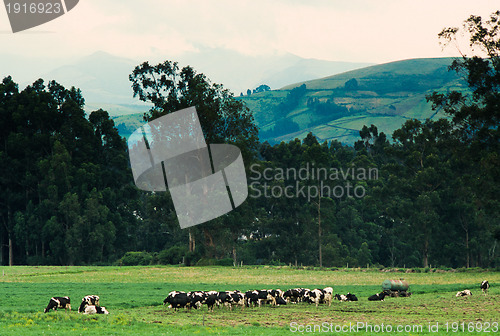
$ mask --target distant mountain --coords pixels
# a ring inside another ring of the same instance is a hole
[[[43,78],[50,80],[54,79],[66,87],[74,86],[80,88],[86,101],[86,110],[91,111],[100,108],[106,109],[112,115],[120,115],[147,111],[149,108],[149,104],[145,104],[133,97],[133,93],[128,77],[138,62],[125,58],[118,57],[102,52],[97,52],[65,65],[60,66],[44,74]]]
[[[389,136],[408,119],[415,118],[423,120],[427,118],[435,119],[445,115],[440,111],[432,111],[430,103],[426,103],[426,95],[434,91],[466,90],[466,85],[455,73],[447,70],[452,61],[450,58],[435,58],[431,59],[413,59],[372,66],[310,81],[301,82],[276,90],[240,97],[254,113],[256,122],[260,129],[260,137],[262,141],[267,140],[272,142],[287,141],[296,137],[301,139],[311,131],[322,141],[335,139],[350,145],[359,139],[359,130],[365,125],[375,125]]]
[[[0,55],[0,75],[4,76],[11,75],[22,89],[39,78],[46,80],[56,80],[66,87],[74,86],[80,88],[86,101],[85,111],[89,112],[100,108],[106,109],[112,116],[140,113],[141,115],[151,107],[133,97],[128,76],[136,66],[146,60],[135,60],[116,56],[99,51],[90,55],[74,59],[43,59],[36,56],[18,56],[5,53]],[[355,63],[335,62],[307,59],[290,54],[278,54],[267,56],[248,56],[228,49],[200,47],[197,51],[178,56],[165,55],[158,60],[149,60],[153,64],[166,60],[177,61],[181,67],[191,65],[196,71],[205,73],[212,82],[222,84],[236,95],[263,84],[276,88],[296,82],[325,76],[365,66],[365,63]]]
[[[51,80],[55,80],[68,88],[74,86],[81,89],[86,102],[85,110],[88,112],[101,108],[108,110],[111,115],[119,115],[145,112],[150,108],[150,104],[145,104],[132,96],[132,91],[128,76],[139,62],[132,60],[111,55],[104,52],[97,52],[90,55],[72,60],[64,59],[45,58],[34,55],[22,55],[0,54],[0,80],[9,74],[22,90],[39,78],[44,79],[46,83]]]
[[[313,59],[305,59],[289,53],[264,56],[248,56],[231,50],[218,48],[202,48],[197,52],[178,57],[180,65],[192,65],[197,71],[205,73],[213,82],[222,84],[236,95],[241,92],[246,94],[247,89],[252,90],[262,84],[268,85],[274,90],[290,84],[335,74],[365,67],[372,64],[366,63],[338,62]]]

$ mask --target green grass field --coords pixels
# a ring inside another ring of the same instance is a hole
[[[367,324],[369,329],[360,328],[358,334],[364,335],[388,333],[376,328],[393,328],[392,333],[403,335],[434,334],[457,334],[454,329],[466,334],[488,334],[477,329],[489,327],[489,334],[499,333],[493,322],[500,323],[500,280],[500,272],[435,272],[423,273],[381,272],[377,270],[338,270],[296,269],[285,267],[196,267],[150,266],[146,267],[0,267],[0,335],[87,335],[91,334],[114,335],[267,335],[296,334],[304,328],[311,328],[331,334],[343,326]],[[331,307],[322,305],[318,307],[304,303],[275,307],[266,306],[241,309],[236,306],[232,311],[222,308],[209,313],[206,307],[198,310],[176,312],[163,306],[162,301],[171,290],[238,290],[304,287],[311,288],[332,286],[335,293],[355,293],[361,301],[355,302],[333,302]],[[382,302],[367,302],[367,297],[381,290],[381,283],[386,279],[407,279],[413,296],[409,298],[388,298]],[[110,311],[110,315],[87,316],[76,313],[82,297],[89,294],[100,295],[102,305]],[[73,309],[70,313],[63,310],[44,314],[43,310],[52,296],[71,296]],[[479,283],[486,278],[492,286],[487,296],[480,292]],[[474,294],[470,297],[455,298],[456,291],[470,289]],[[437,333],[429,331],[429,324],[434,326],[439,323]],[[400,325],[404,332],[397,332]]]

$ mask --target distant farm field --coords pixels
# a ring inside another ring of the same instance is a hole
[[[439,272],[419,273],[385,272],[374,270],[336,270],[298,269],[283,267],[198,267],[150,266],[146,267],[0,267],[0,335],[91,335],[178,335],[182,334],[267,335],[295,334],[302,330],[306,331],[321,331],[331,334],[344,328],[359,326],[358,332],[362,335],[387,333],[389,327],[395,333],[404,335],[433,334],[479,334],[497,334],[500,316],[500,272]],[[241,309],[237,306],[231,311],[223,307],[208,313],[206,306],[199,310],[183,310],[176,312],[162,305],[162,301],[170,291],[215,290],[286,289],[295,287],[322,288],[332,286],[335,293],[355,293],[361,301],[355,302],[333,302],[331,307],[322,305],[318,307],[304,303],[275,307],[266,306]],[[410,298],[388,298],[382,302],[367,302],[368,296],[381,291],[381,284],[385,279],[407,279],[413,294]],[[76,313],[82,297],[89,294],[100,295],[102,305],[110,311],[110,315],[86,316]],[[73,308],[72,312],[58,311],[44,314],[43,310],[52,296],[70,296]],[[488,295],[482,295],[479,285],[483,279],[489,280],[491,287]],[[474,294],[470,297],[455,298],[456,291],[470,289]],[[429,324],[435,330],[437,323],[438,333],[429,332]]]

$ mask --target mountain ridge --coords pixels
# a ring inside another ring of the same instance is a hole
[[[39,78],[55,80],[66,87],[74,86],[81,89],[86,102],[85,108],[87,112],[100,108],[106,109],[112,116],[146,112],[151,106],[134,97],[128,77],[135,67],[145,61],[112,55],[103,51],[97,51],[88,55],[67,60],[55,59],[36,59],[25,56],[17,56],[6,53],[0,54],[0,76],[13,75],[13,79],[22,87],[29,85]],[[307,80],[350,69],[363,67],[367,63],[354,63],[307,59],[291,54],[275,54],[268,56],[249,56],[228,49],[200,47],[198,51],[176,56],[166,55],[159,60],[148,60],[153,64],[167,60],[176,60],[181,68],[189,64],[197,71],[205,74],[212,82],[222,84],[236,95],[248,89],[252,90],[263,83],[275,88],[300,80]],[[268,85],[267,80],[273,82]]]
[[[359,139],[359,131],[363,125],[375,125],[389,136],[407,120],[414,118],[422,120],[446,117],[441,111],[434,111],[426,100],[426,96],[434,91],[465,90],[467,86],[458,75],[448,70],[453,58],[418,58],[391,62],[350,71],[309,81],[305,81],[288,85],[282,88],[249,96],[240,97],[254,113],[257,124],[261,130],[260,135],[262,141],[278,142],[291,140],[296,137],[303,138],[311,131],[322,141],[338,140],[351,145]],[[295,92],[294,99],[290,96]],[[293,100],[294,106],[289,104]]]

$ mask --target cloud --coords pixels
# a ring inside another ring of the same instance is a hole
[[[134,59],[174,57],[190,51],[196,51],[198,46],[217,48],[222,47],[250,55],[264,55],[279,52],[290,52],[303,57],[333,60],[365,62],[384,62],[403,58],[448,56],[457,52],[452,51],[442,52],[437,40],[437,35],[444,26],[458,26],[471,14],[487,15],[497,9],[490,1],[458,2],[450,0],[436,1],[381,0],[376,2],[367,0],[340,1],[322,0],[301,1],[297,0],[244,0],[240,1],[220,0],[173,0],[169,1],[149,0],[85,0],[63,17],[24,33],[10,34],[6,14],[0,10],[0,42],[3,50],[19,54],[35,54],[53,57],[72,57],[89,54],[99,50]]]

